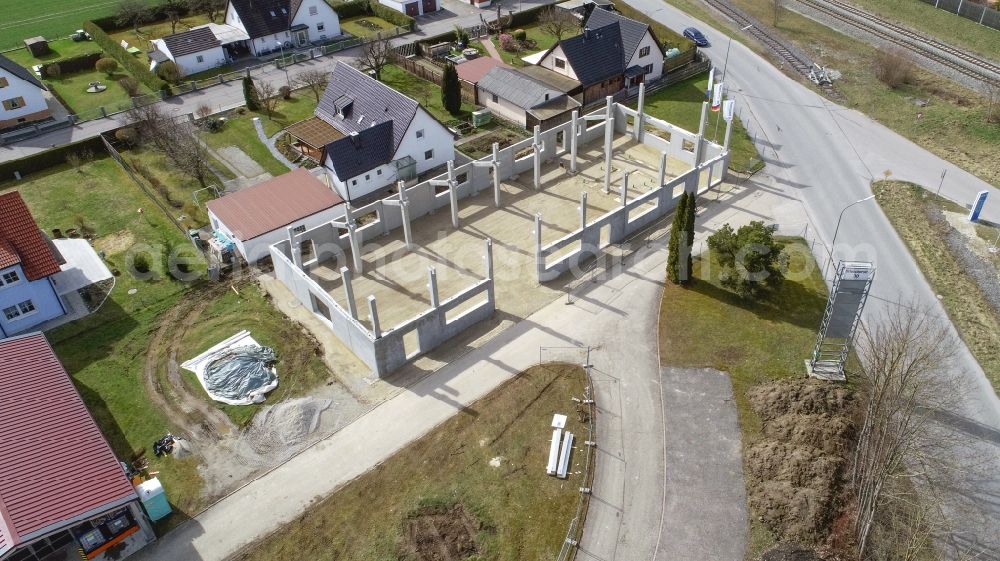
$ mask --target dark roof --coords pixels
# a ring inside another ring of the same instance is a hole
[[[615,23],[598,28],[589,28],[579,35],[562,40],[559,44],[582,85],[587,86],[621,75],[624,69],[622,39],[619,25]]]
[[[392,121],[384,121],[378,124],[336,140],[325,147],[324,165],[327,163],[327,158],[338,178],[345,181],[390,162],[395,152],[391,144],[394,126]]]
[[[505,99],[523,109],[529,109],[537,107],[566,94],[513,69],[499,67],[495,67],[478,81],[477,87]]]
[[[25,203],[17,190],[0,195],[0,268],[8,267],[15,264],[20,263],[26,277],[30,280],[35,280],[52,275],[60,271],[59,261],[47,240],[38,227]]]
[[[207,207],[239,240],[246,241],[283,227],[304,218],[343,203],[343,199],[304,168],[298,169],[242,190],[208,202]]]
[[[572,93],[576,90],[580,89],[581,85],[579,81],[544,67],[535,65],[527,65],[519,69],[521,73],[526,75],[551,87],[565,93]]]
[[[249,36],[255,38],[288,31],[295,13],[301,4],[301,0],[229,0],[237,13]]]
[[[627,64],[638,48],[639,44],[649,29],[647,24],[625,17],[615,12],[601,9],[602,10],[593,10],[585,24],[592,29],[600,28],[614,23],[619,26],[622,40],[624,60],[622,64]]]
[[[40,88],[44,89],[44,87],[40,81],[27,69],[15,63],[1,54],[0,55],[0,67],[10,73],[21,79],[26,81]]]
[[[187,55],[200,52],[222,46],[220,42],[208,27],[203,27],[163,37],[162,39],[169,52],[175,57]]]
[[[75,519],[95,515],[138,498],[130,482],[69,377],[42,333],[33,333],[0,341],[0,419],[0,489],[0,552],[64,526]]]
[[[346,135],[367,130],[373,125],[391,121],[395,123],[391,130],[390,156],[395,153],[416,113],[419,106],[417,102],[362,72],[343,62],[339,62],[334,65],[326,90],[315,111],[316,115]],[[345,112],[340,117],[340,110],[346,106]]]

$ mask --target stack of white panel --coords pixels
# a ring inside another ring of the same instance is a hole
[[[546,472],[549,475],[554,475],[557,470],[561,437],[562,435],[562,428],[558,428],[553,431],[549,454],[548,462]]]
[[[572,451],[573,439],[574,439],[573,434],[567,431],[562,443],[562,448],[560,452],[558,466],[556,476],[563,479],[567,478],[571,449]]]

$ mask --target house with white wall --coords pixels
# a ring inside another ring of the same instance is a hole
[[[300,48],[332,39],[341,35],[339,16],[324,0],[228,0],[225,16],[225,24],[243,30],[248,37],[244,44],[254,56],[260,56],[284,49]]]
[[[435,12],[441,9],[441,0],[379,0],[379,3],[399,12],[403,13],[411,17],[415,17]],[[486,7],[490,5],[489,0],[472,0],[473,5],[477,7]]]
[[[46,321],[65,315],[67,312],[59,296],[53,277],[60,272],[62,259],[54,247],[38,227],[24,201],[16,190],[0,196],[0,339],[24,332]]]
[[[21,124],[50,118],[50,112],[43,93],[45,89],[41,82],[28,70],[0,54],[0,130],[15,127]]]
[[[545,131],[553,125],[569,120],[571,112],[580,107],[580,103],[565,93],[522,73],[515,69],[503,66],[495,66],[476,83],[479,103],[488,109],[495,115],[514,122],[525,128],[532,129],[538,124]]]
[[[344,216],[345,212],[344,200],[303,167],[293,171],[211,201],[207,203],[209,221],[215,233],[231,240],[245,261],[252,264],[269,256],[269,247],[280,240],[289,238],[290,232],[300,233]]]
[[[209,26],[203,26],[157,39],[153,39],[151,43],[155,51],[150,55],[151,61],[151,70],[155,71],[156,67],[164,61],[169,60],[175,63],[181,76],[186,76],[227,64],[229,60],[221,43]]]
[[[454,134],[415,101],[344,62],[337,62],[324,93],[314,114],[345,135],[325,146],[321,160],[333,187],[345,200],[353,201],[404,181],[415,179],[418,175],[454,159]]]

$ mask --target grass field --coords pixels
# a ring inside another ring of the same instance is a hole
[[[39,35],[52,39],[65,36],[81,28],[83,22],[94,18],[113,15],[120,0],[4,0],[3,5],[3,18],[0,24],[0,49],[23,46],[23,39]],[[156,4],[158,0],[141,0],[148,5]]]
[[[383,463],[330,496],[314,504],[292,522],[233,557],[241,561],[296,559],[374,561],[409,559],[500,561],[538,561],[556,559],[577,504],[584,456],[582,445],[573,450],[571,475],[566,481],[545,475],[552,413],[569,413],[566,428],[584,441],[584,425],[572,409],[570,397],[583,397],[586,376],[578,365],[549,364],[533,367],[460,412],[422,438],[410,444]],[[465,546],[456,553],[457,543]]]
[[[26,48],[22,48],[4,53],[5,56],[23,67],[30,69],[33,65],[77,56],[95,52],[102,52],[101,47],[92,41],[75,42],[70,39],[61,39],[49,42],[50,53],[37,57],[28,52]]]
[[[356,37],[366,37],[389,31],[397,27],[391,23],[375,16],[366,15],[350,18],[342,19],[340,22],[342,32],[351,34]],[[379,27],[378,29],[374,29],[361,25],[362,19]]]
[[[742,300],[719,283],[718,274],[721,268],[713,259],[707,262],[712,266],[706,270],[704,257],[700,256],[694,260],[695,281],[687,288],[666,282],[663,294],[659,321],[660,359],[663,365],[686,367],[709,367],[730,373],[744,447],[760,436],[761,422],[749,405],[746,392],[753,386],[770,380],[805,376],[803,360],[809,357],[825,305],[826,289],[817,266],[804,242],[798,239],[785,239],[791,257],[789,271],[802,273],[788,278],[768,299],[758,303]],[[756,559],[775,539],[756,517],[751,516],[750,544],[745,559]]]
[[[459,119],[469,119],[471,112],[477,108],[473,104],[463,101],[460,113],[456,115],[452,115],[445,110],[442,102],[440,86],[428,81],[419,78],[394,65],[388,65],[381,71],[381,81],[394,89],[415,100],[435,117],[443,122]]]
[[[69,112],[79,114],[85,119],[90,119],[101,117],[97,113],[98,107],[104,107],[108,113],[128,110],[132,107],[129,94],[117,83],[119,79],[130,75],[120,69],[109,77],[105,74],[96,70],[92,70],[63,75],[57,78],[48,77],[44,80],[60,97]],[[98,81],[107,86],[105,91],[93,93],[87,92],[90,82]],[[140,91],[139,96],[151,93],[148,87],[140,83],[139,87]]]
[[[857,5],[892,21],[898,22],[958,47],[963,47],[969,50],[991,58],[996,61],[1000,52],[1000,31],[980,24],[974,21],[946,11],[937,9],[933,6],[918,0],[851,0]]]

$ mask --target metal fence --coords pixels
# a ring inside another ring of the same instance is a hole
[[[101,138],[109,155],[113,158],[132,180],[164,214],[178,230],[186,235],[186,231],[183,226],[149,188],[142,179],[139,178],[136,171],[132,167],[121,155],[111,142],[102,134]]]
[[[969,0],[921,0],[924,2],[932,5],[936,8],[951,12],[989,27],[1000,30],[1000,11],[989,7],[984,4],[980,4]]]

